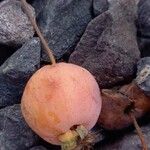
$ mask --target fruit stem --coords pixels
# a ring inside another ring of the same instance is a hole
[[[88,134],[88,131],[84,126],[80,125],[81,126],[76,126],[78,127],[74,130],[70,130],[63,134],[59,136],[59,139],[61,143],[61,149],[64,150],[73,150],[78,146],[79,142],[83,140]]]
[[[33,27],[41,41],[41,43],[42,43],[44,48],[48,55],[52,64],[56,64],[56,61],[51,49],[49,48],[48,44],[44,38],[38,26],[37,25],[36,20],[32,15],[29,8],[28,3],[27,4],[26,0],[21,0],[21,2],[26,14],[28,17]]]
[[[140,127],[139,126],[133,113],[131,113],[129,114],[131,118],[133,121],[135,127],[137,131],[137,133],[141,141],[143,148],[143,150],[148,150],[147,144],[146,144],[143,133],[142,132]]]
[[[129,116],[132,120],[135,128],[140,139],[141,143],[143,147],[143,150],[148,150],[148,148],[144,138],[144,136],[141,129],[138,124],[134,114],[133,113],[135,109],[135,103],[134,99],[131,98],[127,95],[125,93],[119,92],[121,94],[126,97],[127,97],[130,102],[130,105],[125,109],[125,113],[129,115]],[[131,90],[131,88],[132,88],[131,86],[128,90],[132,91]]]

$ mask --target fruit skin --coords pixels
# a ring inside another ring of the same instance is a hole
[[[79,66],[71,64],[63,63],[58,63],[54,65],[48,65],[43,67],[39,70],[31,77],[26,86],[22,97],[21,104],[21,109],[24,117],[29,126],[41,137],[48,142],[56,145],[60,145],[60,141],[58,140],[58,136],[68,131],[72,127],[76,125],[83,125],[89,130],[95,125],[98,119],[101,109],[102,102],[100,92],[100,90],[96,81],[90,72],[83,68]]]

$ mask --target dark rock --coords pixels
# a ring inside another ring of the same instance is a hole
[[[140,37],[138,39],[139,48],[141,52],[141,57],[145,57],[150,56],[150,38],[146,38]]]
[[[33,132],[28,126],[25,122],[21,113],[20,107],[19,103],[18,105],[14,105],[0,110],[0,149],[3,150],[26,150],[35,145],[37,145],[37,144],[39,140],[38,136],[33,133]]]
[[[97,17],[90,22],[85,32],[77,46],[75,52],[71,55],[70,60],[71,63],[74,63],[82,66],[89,70],[96,78],[101,88],[107,88],[121,82],[128,81],[132,78],[135,71],[135,67],[140,55],[136,39],[136,28],[134,22],[136,14],[136,6],[134,1],[126,0],[117,0],[112,4],[110,4],[110,9]]]
[[[137,65],[138,69],[136,81],[137,85],[139,86],[141,90],[143,90],[146,95],[150,96],[150,57],[146,57],[144,58],[143,58],[139,61]]]
[[[88,23],[91,19],[92,18],[91,14],[92,0],[64,0],[55,1],[57,0],[50,0],[52,1],[47,1],[43,9],[37,18],[37,21],[41,29],[49,44],[49,47],[53,50],[54,54],[57,58],[60,58],[64,54],[73,50],[73,48],[77,42],[78,42]],[[47,59],[44,54],[43,56],[46,61]],[[40,5],[40,3],[37,4]]]
[[[48,150],[48,149],[42,146],[36,146],[29,149],[30,150]]]
[[[150,31],[149,33],[150,25],[150,20],[149,22],[150,14],[149,10],[150,8],[150,4],[148,0],[142,0],[139,2],[138,17],[138,31],[139,43],[139,47],[142,53],[142,56],[149,56],[150,54],[149,46],[150,44]]]
[[[15,104],[20,102],[20,99],[25,85],[27,81],[30,77],[40,66],[40,55],[41,51],[40,42],[38,39],[39,38],[33,38],[33,39],[27,42],[17,51],[8,59],[6,61],[0,68],[0,107],[4,107],[10,105]]]
[[[44,9],[45,6],[48,2],[48,0],[37,0],[39,1],[35,0],[30,4],[34,7],[36,16],[38,16],[40,12]]]
[[[140,1],[138,5],[139,6],[138,9],[138,18],[137,22],[138,32],[138,36],[139,40],[138,42],[139,44],[139,48],[142,53],[142,57],[150,56],[150,10],[149,12],[150,8],[150,1],[148,0],[140,0]]]
[[[99,15],[107,10],[108,10],[109,6],[109,4],[107,0],[93,0],[93,10],[94,16],[98,16]]]
[[[1,44],[17,46],[22,44],[29,39],[33,37],[34,33],[33,27],[31,25],[26,15],[22,10],[20,1],[16,0],[6,0],[1,2],[0,3],[0,42]],[[32,9],[30,5],[31,11],[34,15],[33,7]]]
[[[123,136],[112,142],[109,142],[109,138],[108,140],[107,138],[108,142],[102,145],[103,144],[96,145],[98,146],[94,149],[96,150],[100,150],[98,149],[105,150],[141,150],[142,148],[141,142],[138,136],[136,131],[134,131],[130,133]],[[145,140],[148,146],[148,150],[150,149],[150,124],[146,126],[143,126],[142,129],[144,135],[145,139]]]
[[[0,67],[4,62],[5,60],[13,54],[16,50],[17,49],[9,46],[0,44]]]

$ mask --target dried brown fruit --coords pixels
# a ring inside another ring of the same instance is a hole
[[[133,108],[134,112],[133,112],[136,118],[139,118],[145,114],[145,113],[150,111],[150,98],[146,96],[145,95],[137,86],[133,81],[133,83],[126,85],[122,87],[118,90],[112,90],[114,89],[106,90],[102,90],[102,96],[103,102],[102,107],[102,111],[99,118],[98,122],[102,127],[106,129],[111,130],[121,129],[127,127],[131,125],[133,121],[132,120],[128,114],[125,112],[132,110]]]

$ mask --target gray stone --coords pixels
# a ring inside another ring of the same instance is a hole
[[[3,150],[26,150],[33,146],[37,145],[38,141],[39,143],[39,139],[38,137],[28,126],[25,122],[21,113],[20,106],[19,104],[11,106],[10,106],[3,109],[0,109],[0,149]]]
[[[137,65],[138,69],[137,73],[136,82],[140,89],[143,90],[146,95],[150,96],[150,57],[145,57],[143,58],[139,61]]]
[[[34,7],[36,16],[38,16],[40,12],[44,9],[45,6],[48,2],[48,0],[35,0],[30,4]]]
[[[132,79],[135,72],[135,67],[138,60],[140,56],[140,54],[137,43],[136,36],[136,28],[134,22],[136,18],[136,6],[134,1],[126,0],[113,0],[113,3],[110,3],[110,9],[97,17],[90,22],[85,32],[77,46],[75,50],[72,54],[69,61],[78,65],[80,65],[89,70],[96,78],[101,88],[107,88],[113,86],[122,82],[128,81]]]
[[[21,4],[19,0],[7,0],[0,2],[0,44],[11,45],[16,46],[21,45],[29,39],[33,37],[34,33],[33,27],[31,25],[29,21],[27,16],[26,15],[22,10],[21,8]],[[32,14],[34,14],[33,8],[30,6]]]
[[[142,54],[142,57],[150,56],[150,10],[149,12],[150,8],[150,1],[148,0],[140,0],[139,4],[137,5],[139,6],[138,9],[138,17],[137,24],[138,34],[138,38],[139,48]]]
[[[139,4],[137,5],[139,6],[138,11],[138,32],[139,32],[141,36],[145,37],[149,37],[150,39],[150,10],[149,12],[150,8],[150,1],[148,0],[140,0]]]
[[[145,37],[138,37],[138,42],[139,48],[141,52],[141,57],[146,57],[150,56],[150,38],[145,38],[147,37],[143,38]]]
[[[141,150],[142,148],[141,142],[138,136],[136,131],[133,131],[133,132],[126,134],[113,142],[109,142],[109,141],[106,143],[102,145],[96,145],[98,146],[94,149],[96,150],[100,150],[98,149],[105,150]],[[144,126],[142,127],[142,131],[144,135],[145,139],[146,142],[148,146],[148,150],[150,149],[150,124],[146,126]]]
[[[78,41],[79,41],[80,37],[83,33],[88,23],[92,18],[91,14],[92,0],[64,0],[58,0],[60,1],[52,0],[48,0],[45,5],[43,9],[39,14],[38,18],[37,16],[37,21],[40,28],[47,40],[49,44],[49,47],[53,50],[54,54],[57,58],[61,58],[65,53],[71,52]],[[43,54],[44,60],[48,60],[47,59]]]
[[[93,0],[93,10],[94,16],[98,16],[99,15],[107,10],[108,10],[109,6],[109,4],[107,0]]]
[[[10,105],[15,104],[20,102],[21,96],[25,85],[27,81],[34,72],[40,67],[40,62],[41,50],[40,41],[37,39],[39,38],[33,38],[33,39],[27,42],[18,50],[9,58],[5,61],[5,62],[0,68],[0,107],[4,107]]]

